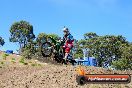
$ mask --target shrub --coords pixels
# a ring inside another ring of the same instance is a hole
[[[43,66],[40,64],[38,64],[38,66]]]
[[[29,64],[25,62],[24,65],[28,65]]]
[[[32,62],[31,66],[37,66],[37,64],[33,63]]]
[[[29,61],[29,63],[32,63],[32,61]]]
[[[30,50],[26,49],[28,50],[25,49],[22,53],[22,57],[26,59],[31,59],[32,57],[32,52],[31,54]]]
[[[13,58],[12,57],[12,61],[15,61],[17,59]]]
[[[9,54],[4,53],[2,56],[5,61],[8,55],[9,57]]]
[[[34,42],[32,42],[26,45],[26,46],[22,48],[22,57],[28,59],[32,59],[32,58],[36,52],[36,49],[34,48],[35,46]]]
[[[16,64],[16,62],[12,60],[11,62],[14,64],[15,62]]]
[[[22,58],[18,61],[21,63],[25,63],[25,62],[24,58]]]
[[[2,66],[4,63],[5,62],[1,62]]]

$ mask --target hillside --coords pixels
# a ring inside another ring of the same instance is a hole
[[[78,66],[72,66],[60,65],[56,65],[48,63],[42,63],[38,61],[36,62],[33,60],[29,61],[25,61],[29,63],[27,64],[21,64],[23,63],[18,64],[19,61],[15,60],[17,61],[14,63],[11,62],[10,65],[1,65],[0,70],[0,88],[132,88],[132,82],[128,84],[87,84],[83,86],[81,86],[77,85],[76,80],[77,71],[76,70]],[[124,74],[122,73],[126,74],[128,73],[132,74],[132,71],[114,71],[102,68],[95,67],[91,67],[89,66],[87,67],[82,67],[84,68],[86,72],[94,74],[111,74],[115,73]],[[9,55],[7,59],[3,61],[5,63],[6,61],[10,61],[10,58],[8,58],[12,56],[10,56]],[[34,65],[30,64],[32,63],[36,63]],[[0,60],[1,62],[2,60],[2,59]]]

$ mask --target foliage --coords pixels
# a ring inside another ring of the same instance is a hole
[[[17,59],[13,58],[11,59],[14,61]]]
[[[33,66],[39,66],[39,67],[43,65],[36,63],[31,63],[31,66],[35,67]]]
[[[3,38],[1,36],[0,38],[0,46],[3,46],[5,43]]]
[[[94,57],[97,58],[99,67],[102,67],[105,62],[108,62],[109,65],[114,67],[114,68],[123,70],[126,69],[132,69],[132,44],[127,41],[126,42],[126,38],[120,35],[117,36],[113,35],[108,35],[100,36],[95,33],[91,32],[89,33],[85,33],[84,35],[84,39],[79,40],[74,43],[74,58],[83,57],[83,53],[82,49],[88,49],[89,51],[88,56]],[[19,43],[23,58],[31,59],[34,56],[41,56],[41,47],[44,42],[49,41],[50,43],[50,39],[49,36],[57,40],[61,38],[56,34],[51,34],[41,33],[37,36],[36,41],[32,41],[35,39],[35,36],[33,32],[33,26],[28,23],[29,22],[23,21],[19,21],[21,22],[16,22],[11,26],[10,31],[11,35],[10,40],[12,42],[17,42]],[[4,46],[4,41],[0,36],[0,45]],[[25,62],[22,58],[20,61],[21,63],[25,63]],[[36,64],[32,64],[32,66],[36,66]],[[3,55],[4,58],[6,58],[6,55]]]
[[[28,45],[28,42],[34,41],[32,40],[36,37],[35,36],[33,32],[33,27],[30,23],[29,25],[29,22],[23,21],[19,21],[21,22],[17,22],[13,23],[10,29],[10,31],[11,37],[9,38],[10,42],[18,42],[20,46],[20,50],[21,48],[26,46],[27,43]]]
[[[26,59],[22,58],[19,60],[19,63],[22,63],[24,65],[28,65],[28,63],[24,60]]]
[[[73,52],[73,57],[76,58],[82,58],[83,56],[83,52],[81,48],[78,43],[79,43],[78,40],[75,39],[74,42],[74,46],[72,50],[73,51],[72,54]]]
[[[21,63],[25,63],[25,59],[23,58],[22,58],[18,61]]]
[[[13,64],[17,62],[12,60],[11,62],[12,62]]]
[[[12,63],[16,63],[15,59],[16,60],[17,59],[13,58],[11,60]]]
[[[74,57],[75,58],[83,58],[83,52],[81,48],[77,49],[75,54]]]
[[[91,32],[87,33],[84,34],[84,39],[87,39],[85,40],[89,39],[94,38],[99,36],[95,33]]]
[[[112,66],[117,69],[124,70],[126,70],[131,69],[132,71],[132,44],[128,44],[130,45],[128,46],[125,45],[121,46],[120,50],[123,52],[121,58],[119,60],[113,61]]]
[[[38,64],[38,66],[43,66],[40,64]]]
[[[2,60],[0,63],[2,65],[4,65],[4,62]]]
[[[47,41],[47,34],[45,33],[39,33],[39,34],[36,39],[36,47],[37,51],[36,54],[37,52],[36,56],[41,53],[41,48],[43,47],[41,47],[43,43]]]
[[[36,42],[40,45],[45,42],[48,41],[48,37],[51,37],[55,39],[56,40],[60,39],[58,38],[60,37],[56,34],[52,34],[40,33],[37,37]]]
[[[32,57],[33,56],[34,56],[36,52],[35,45],[34,43],[30,43],[26,45],[25,48],[22,48],[22,57],[27,59],[31,59]]]
[[[47,34],[45,33],[40,33],[37,37],[36,42],[39,44],[37,45],[42,45],[40,44],[46,42],[47,38]]]
[[[36,63],[32,63],[31,66],[37,66],[37,64]]]
[[[58,40],[60,37],[56,34],[49,34],[47,35],[53,38],[53,39]]]
[[[41,33],[37,36],[36,41],[29,42],[29,43],[25,45],[26,46],[22,48],[22,54],[23,58],[31,59],[34,55],[37,59],[39,57],[37,56],[42,56],[41,53],[41,48],[43,47],[41,47],[44,42],[49,41],[48,38],[48,36],[52,37],[56,39],[60,38],[57,36],[59,35],[53,34],[49,34],[49,35],[45,33]]]
[[[3,53],[2,55],[3,59],[7,60],[6,59],[8,55],[9,57],[9,54]]]
[[[120,50],[120,46],[124,45],[122,44],[128,45],[128,43],[124,37],[119,35],[119,36],[110,35],[100,36],[99,36],[95,33],[87,33],[83,36],[85,36],[85,39],[79,41],[79,45],[82,45],[81,49],[82,48],[87,48],[91,51],[89,51],[89,56],[93,56],[98,59],[98,66],[102,67],[103,63],[107,61],[109,61],[107,62],[111,65],[113,59],[117,60],[117,59],[121,58],[121,56],[123,52],[123,51]]]
[[[49,37],[51,37],[55,39],[56,40],[60,39],[59,38],[59,36],[55,34],[51,34],[41,33],[37,36],[36,40],[37,46],[37,53],[36,51],[37,55],[38,55],[42,56],[40,54],[42,49],[41,48],[43,47],[41,47],[43,43],[47,42],[45,41],[51,42],[52,40],[51,41]]]

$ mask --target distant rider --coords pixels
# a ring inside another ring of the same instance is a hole
[[[66,43],[64,44],[63,48],[65,52],[64,51],[65,54],[64,59],[66,60],[68,56],[69,55],[72,48],[73,48],[73,44],[74,40],[73,36],[70,34],[69,29],[64,27],[63,31],[64,33],[63,41]]]

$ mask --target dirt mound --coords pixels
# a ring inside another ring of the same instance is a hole
[[[83,86],[81,86],[77,85],[76,80],[76,76],[77,72],[76,71],[76,67],[71,66],[59,65],[54,65],[48,64],[43,66],[37,67],[28,66],[20,67],[6,67],[0,68],[0,88],[132,88],[132,83],[128,84],[94,84],[87,84]],[[132,73],[132,72],[128,71],[124,72],[120,71],[114,71],[101,68],[89,67],[84,67],[87,71],[88,72],[96,74],[100,74],[115,73]]]

